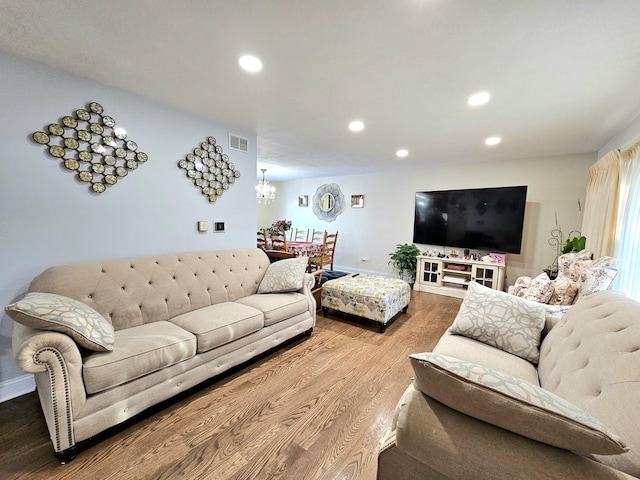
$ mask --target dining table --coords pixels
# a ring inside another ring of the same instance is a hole
[[[322,251],[322,244],[312,242],[294,241],[288,241],[287,246],[288,250],[293,253],[297,256],[304,256],[304,257],[320,255]]]

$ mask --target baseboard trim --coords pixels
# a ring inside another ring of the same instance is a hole
[[[31,392],[35,390],[35,381],[33,375],[22,375],[22,376],[0,382],[0,403],[7,401]]]

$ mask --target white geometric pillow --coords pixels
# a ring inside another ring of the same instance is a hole
[[[493,369],[458,359],[431,353],[410,354],[411,363],[415,373],[414,386],[424,394],[460,412],[534,440],[565,449],[585,454],[617,454],[629,451],[624,441],[593,416],[571,403],[536,385]]]
[[[545,312],[542,306],[509,294],[483,286],[475,282],[469,284],[467,293],[453,324],[449,329],[450,333],[466,336],[521,357],[533,363],[537,363],[539,359],[539,349],[541,334],[545,324]]]
[[[258,288],[258,293],[278,293],[296,291],[302,288],[304,277],[308,263],[308,259],[304,256],[295,258],[280,260],[270,264]]]
[[[22,299],[5,307],[6,313],[17,322],[32,328],[62,332],[70,336],[80,345],[90,350],[97,351],[113,351],[114,337],[114,328],[106,319],[91,307],[79,301],[61,295],[46,293],[32,292],[26,294]]]

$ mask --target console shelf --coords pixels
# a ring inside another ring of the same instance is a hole
[[[417,256],[417,275],[414,290],[462,298],[465,296],[468,284],[473,281],[493,289],[503,290],[504,274],[506,265],[502,263],[489,263],[480,261],[451,258],[440,258],[424,256]]]

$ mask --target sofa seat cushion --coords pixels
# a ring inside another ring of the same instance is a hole
[[[438,342],[432,353],[457,358],[482,365],[537,385],[539,384],[538,373],[536,366],[530,362],[522,358],[476,340],[463,336],[445,332]]]
[[[260,310],[235,302],[225,302],[198,309],[176,317],[169,321],[174,324],[194,334],[197,340],[197,353],[205,352],[260,330],[264,325],[264,315]]]
[[[305,312],[309,310],[309,305],[307,297],[301,293],[293,292],[287,293],[257,294],[248,296],[237,300],[237,302],[254,308],[263,312],[264,316],[264,325],[269,326],[297,315]]]
[[[87,394],[94,394],[143,376],[193,357],[196,352],[196,339],[193,334],[167,321],[159,321],[131,328],[115,331],[114,351],[108,352],[93,353],[85,357],[83,363],[83,375]]]

